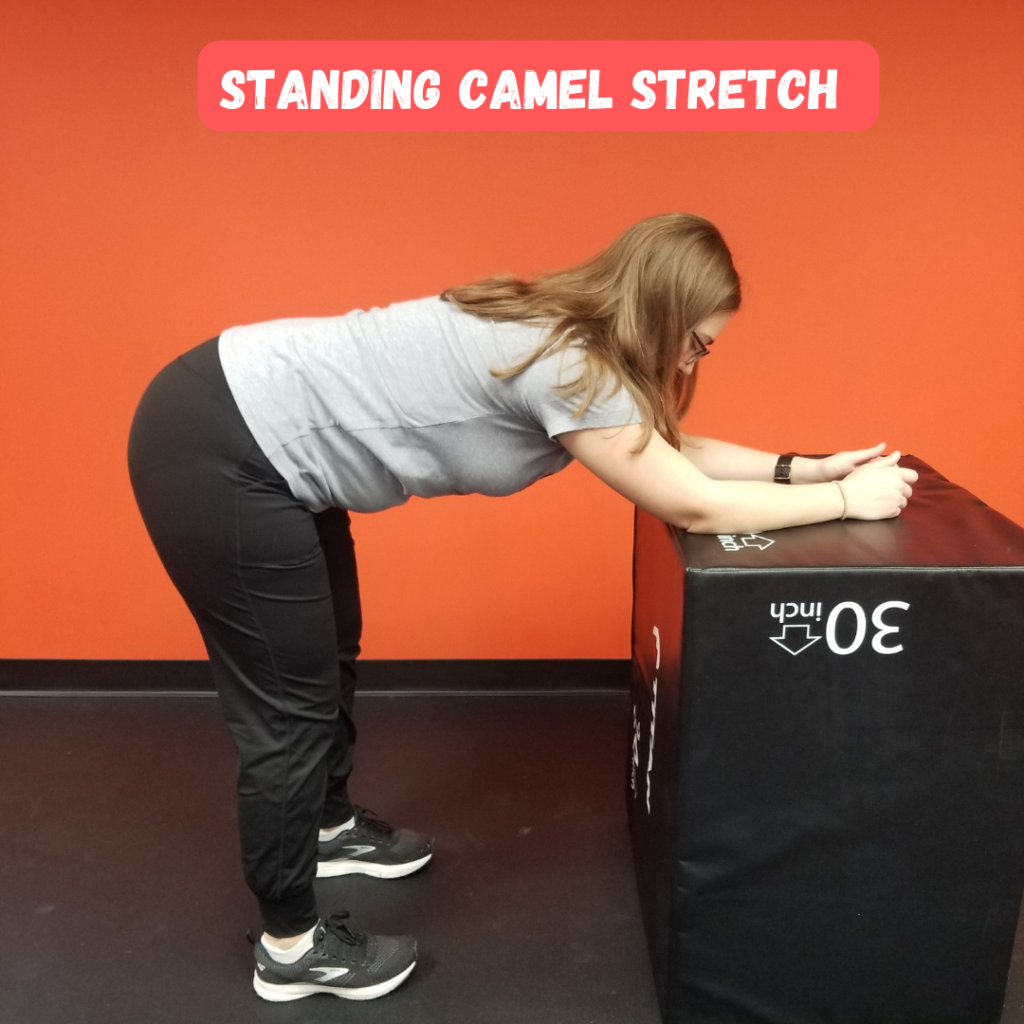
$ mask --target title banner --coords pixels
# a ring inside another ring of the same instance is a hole
[[[205,46],[198,59],[198,112],[205,126],[220,131],[858,131],[872,126],[879,111],[879,56],[869,44],[858,41],[216,41]]]

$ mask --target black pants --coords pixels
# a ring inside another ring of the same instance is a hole
[[[318,918],[313,890],[319,829],[347,822],[353,812],[347,791],[355,731],[351,714],[362,621],[353,544],[347,510],[331,509],[315,515],[300,504],[254,440],[230,393],[213,338],[178,358],[158,373],[141,398],[131,429],[128,452],[131,481],[142,517],[164,566],[198,624],[205,643],[227,725],[238,752],[238,815],[245,879],[259,901],[266,931],[279,937],[310,929]]]

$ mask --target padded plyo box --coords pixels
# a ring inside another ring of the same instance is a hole
[[[682,533],[639,510],[635,519],[632,701],[633,723],[627,785],[639,894],[665,1024],[993,1024],[1000,1016],[1024,881],[1024,530],[913,456],[901,461],[921,474],[908,508],[895,520],[832,522],[754,535],[705,536]]]

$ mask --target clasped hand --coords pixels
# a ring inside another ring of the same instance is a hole
[[[809,460],[808,473],[814,477],[806,482],[829,482],[845,479],[854,469],[866,464],[888,460],[898,462],[899,452],[893,452],[888,456],[882,457],[885,446],[883,442],[873,447],[864,449],[840,452],[823,459]],[[898,458],[892,460],[893,455]]]

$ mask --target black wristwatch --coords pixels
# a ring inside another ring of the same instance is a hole
[[[780,456],[775,467],[773,479],[775,483],[786,484],[791,484],[791,463],[796,454],[791,452]]]

